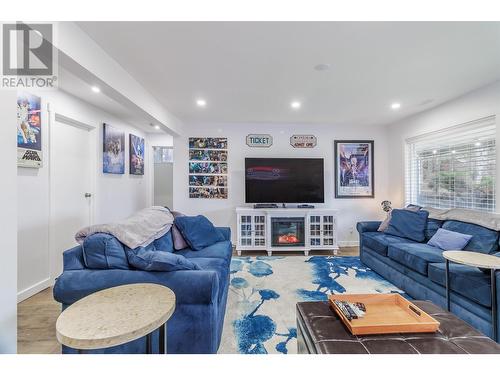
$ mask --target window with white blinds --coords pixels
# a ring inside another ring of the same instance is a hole
[[[495,196],[496,150],[495,144],[496,134],[496,123],[495,115],[482,119],[413,138],[406,139],[406,164],[405,183],[406,203],[439,208],[465,208],[488,211],[495,211]]]

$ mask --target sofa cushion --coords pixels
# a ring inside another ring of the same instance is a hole
[[[362,237],[363,245],[368,247],[380,254],[387,257],[387,251],[389,244],[400,243],[414,243],[411,240],[399,237],[394,236],[380,232],[366,232],[362,233]]]
[[[145,271],[163,271],[168,272],[182,270],[196,270],[201,268],[190,260],[180,255],[165,251],[155,251],[153,246],[148,247],[140,247],[133,250],[127,249],[127,255],[129,264],[138,269]]]
[[[428,241],[432,238],[437,231],[442,226],[443,222],[442,220],[432,219],[430,217],[427,221],[426,228],[424,232],[425,236],[425,240]]]
[[[442,228],[448,230],[465,234],[472,235],[472,238],[463,250],[472,251],[489,254],[498,250],[498,242],[499,236],[497,232],[478,225],[458,221],[450,220],[444,222]]]
[[[228,261],[231,259],[232,253],[232,246],[231,241],[224,241],[218,242],[210,246],[204,248],[198,251],[195,251],[189,248],[178,251],[175,252],[188,258],[219,258]]]
[[[174,251],[173,241],[172,234],[172,230],[168,232],[163,236],[155,240],[153,243],[155,250],[161,251],[172,252]]]
[[[467,298],[485,307],[491,307],[491,293],[490,284],[491,284],[489,275],[486,275],[477,268],[450,262],[449,268],[450,284],[450,290]],[[445,263],[435,263],[428,266],[428,276],[430,280],[444,287],[446,286]]]
[[[389,245],[388,250],[388,257],[405,266],[423,275],[427,275],[428,263],[436,263],[445,261],[442,255],[443,250],[425,244],[417,243],[399,243],[395,244]]]
[[[85,238],[85,239],[82,245],[84,262],[86,267],[90,269],[130,269],[124,247],[114,236],[103,233],[95,233]]]
[[[412,211],[405,209],[394,209],[391,213],[391,219],[387,228],[384,233],[396,236],[410,239],[414,241],[421,242],[425,240],[425,234],[424,232],[427,224],[428,212],[423,210],[416,211]]]
[[[444,250],[462,250],[467,244],[473,236],[457,232],[450,231],[442,228],[439,228],[435,235],[429,240],[427,244]]]
[[[217,230],[209,220],[204,215],[199,215],[195,216],[179,216],[175,219],[174,223],[181,232],[183,237],[193,250],[197,250],[198,251],[219,241],[224,241],[224,237],[221,232]]]

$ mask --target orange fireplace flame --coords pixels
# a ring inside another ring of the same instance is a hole
[[[278,243],[283,244],[291,244],[300,242],[296,235],[292,234],[286,234],[284,235],[280,235],[278,238]]]

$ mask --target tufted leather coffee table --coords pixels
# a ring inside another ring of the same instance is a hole
[[[427,301],[411,301],[416,305],[440,322],[440,330],[435,333],[399,334],[353,336],[330,308],[327,302],[320,302],[303,302],[297,303],[297,326],[298,352],[304,354],[500,354],[500,345],[495,342],[452,314]]]

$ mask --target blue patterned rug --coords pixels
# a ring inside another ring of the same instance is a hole
[[[361,263],[358,257],[292,256],[286,257],[282,256],[264,257],[234,257],[231,263],[231,279],[222,340],[219,353],[264,354],[280,353],[284,354],[297,352],[295,312],[295,304],[300,301],[327,300],[328,294],[355,293],[404,293]]]

